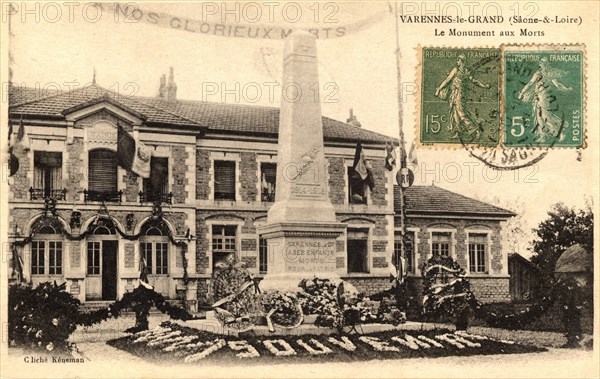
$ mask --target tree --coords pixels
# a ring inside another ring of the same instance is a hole
[[[541,287],[542,293],[546,292],[551,286],[556,262],[563,252],[569,247],[578,243],[591,254],[593,251],[593,219],[592,206],[589,202],[584,209],[574,210],[561,202],[553,205],[551,209],[548,213],[548,218],[540,223],[534,231],[536,233],[536,237],[532,243],[534,254],[531,259],[532,262],[540,267],[541,271]]]
[[[522,210],[526,208],[526,202],[518,198],[514,198],[502,200],[497,196],[484,196],[482,197],[478,197],[479,200],[507,210],[513,211],[516,215],[516,216],[509,218],[502,230],[504,242],[509,253],[524,253],[528,248],[528,242],[532,236],[527,230]]]

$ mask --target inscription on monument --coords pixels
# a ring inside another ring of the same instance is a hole
[[[293,198],[300,199],[305,198],[318,199],[322,198],[326,196],[326,190],[323,185],[316,184],[310,185],[312,184],[304,184],[298,183],[291,187],[291,193],[293,194]]]
[[[335,258],[335,250],[336,246],[335,241],[325,241],[313,240],[293,241],[286,241],[284,247],[286,266],[287,272],[330,272],[335,270],[336,261]]]

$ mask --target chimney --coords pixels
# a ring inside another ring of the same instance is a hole
[[[166,96],[166,75],[163,74],[160,79],[160,84],[158,97],[161,98],[165,98]]]
[[[173,67],[170,67],[169,77],[166,89],[166,94],[167,100],[172,101],[176,100],[177,86],[175,83],[174,78],[174,71]]]
[[[357,117],[353,114],[353,110],[354,109],[350,108],[349,113],[349,118],[347,119],[347,123],[353,126],[357,127],[361,127],[361,123],[357,120]]]

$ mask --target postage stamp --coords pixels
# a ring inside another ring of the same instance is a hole
[[[584,48],[580,46],[535,46],[506,46],[503,52],[503,90],[505,127],[504,132],[504,145],[508,147],[585,147],[584,86]]]
[[[424,47],[419,51],[420,65],[417,75],[421,83],[420,102],[420,112],[418,120],[418,140],[421,145],[447,145],[455,147],[462,144],[488,146],[498,146],[499,140],[501,99],[500,94],[500,48],[480,48],[464,49],[441,47]]]

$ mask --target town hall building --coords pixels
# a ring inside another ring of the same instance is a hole
[[[113,301],[137,286],[142,256],[145,260],[150,284],[167,298],[184,302],[192,310],[212,303],[210,279],[217,263],[233,256],[242,261],[254,276],[260,279],[267,271],[270,259],[268,244],[256,230],[266,222],[267,212],[275,200],[279,108],[177,99],[172,73],[168,81],[163,79],[158,97],[123,96],[94,84],[66,92],[43,93],[36,89],[11,85],[9,101],[10,144],[9,211],[9,241],[16,258],[9,269],[15,281],[15,264],[22,265],[22,280],[35,284],[46,281],[66,282],[68,291],[83,302]],[[395,182],[395,172],[385,169],[386,143],[398,143],[389,137],[362,128],[353,115],[345,123],[322,117],[330,201],[334,207],[337,221],[347,225],[335,246],[335,267],[340,277],[354,284],[358,289],[371,294],[388,288],[392,256],[399,247],[399,192]],[[406,214],[409,241],[405,259],[408,277],[419,289],[419,266],[433,254],[450,255],[468,272],[476,296],[483,301],[509,301],[508,253],[502,242],[502,227],[514,213],[434,186],[414,186],[406,191]],[[151,149],[152,180],[144,179],[120,166],[117,161],[118,126]],[[361,142],[374,182],[373,187],[353,181],[353,162],[357,142]]]

